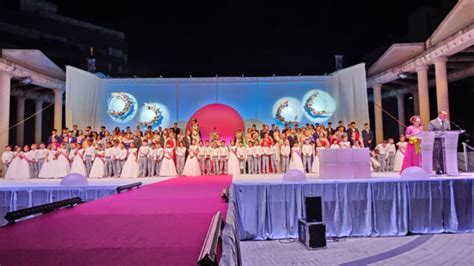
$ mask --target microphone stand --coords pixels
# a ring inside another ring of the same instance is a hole
[[[468,133],[462,128],[457,124],[449,120],[449,123],[455,126],[460,130],[463,132],[461,134],[466,136],[466,141],[464,142],[468,143],[470,141],[469,137],[470,139],[470,134]]]

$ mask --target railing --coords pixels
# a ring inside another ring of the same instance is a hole
[[[464,160],[464,171],[469,172],[470,172],[474,171],[474,147],[473,147],[469,145],[465,142],[462,143],[463,148]]]

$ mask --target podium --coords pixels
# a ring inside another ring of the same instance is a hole
[[[431,174],[433,171],[433,150],[434,146],[435,138],[440,138],[442,142],[444,169],[445,174],[450,175],[458,175],[457,149],[459,136],[463,131],[423,131],[415,135],[421,139],[421,166],[427,173]]]

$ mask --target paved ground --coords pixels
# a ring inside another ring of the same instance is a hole
[[[299,242],[290,242],[285,240],[277,241],[242,241],[241,246],[243,265],[342,265],[441,265],[474,265],[474,234],[447,234],[407,236],[403,237],[349,238],[336,242],[329,241],[326,249],[316,250],[309,250]]]

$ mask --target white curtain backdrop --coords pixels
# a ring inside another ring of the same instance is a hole
[[[78,125],[80,129],[84,129],[87,126],[92,126],[93,129],[98,129],[101,125],[101,112],[105,112],[105,96],[102,84],[103,80],[93,74],[83,70],[69,66],[66,66],[66,126],[71,129],[73,125]]]
[[[364,123],[369,122],[368,102],[366,78],[365,63],[361,63],[338,71],[331,74],[333,78],[331,81],[331,86],[334,97],[338,100],[339,105],[333,117],[333,123],[340,119],[346,123],[353,121],[357,123],[360,128]]]

